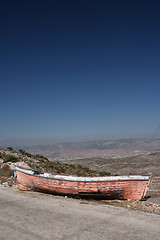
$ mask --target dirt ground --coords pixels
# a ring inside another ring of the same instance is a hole
[[[107,204],[111,205],[124,207],[129,209],[133,209],[151,213],[158,214],[160,215],[160,177],[154,177],[153,179],[152,177],[147,195],[148,196],[144,199],[139,201],[140,200],[134,201],[136,200],[126,200],[128,201],[114,200],[110,201],[105,200],[104,203]],[[103,204],[103,201],[102,202]]]
[[[82,203],[86,204],[91,201],[99,204],[104,204],[111,205],[115,206],[122,207],[133,210],[138,210],[144,212],[152,213],[160,215],[160,177],[156,177],[152,178],[150,183],[148,192],[146,198],[142,200],[97,200],[99,201],[91,200],[82,200]]]

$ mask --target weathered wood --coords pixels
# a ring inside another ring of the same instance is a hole
[[[85,197],[89,197],[115,199],[133,199],[137,200],[145,197],[148,189],[149,181],[149,176],[135,176],[101,177],[77,177],[61,175],[56,175],[44,173],[45,174],[39,174],[32,169],[28,169],[17,167],[16,169],[17,173],[18,185],[19,190],[34,191],[46,192],[55,194],[70,195],[76,195]]]

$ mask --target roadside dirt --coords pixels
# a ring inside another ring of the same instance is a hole
[[[0,184],[11,187],[16,184],[16,180],[13,176],[13,172],[15,172],[6,164],[7,165],[3,165],[2,168],[0,165]]]
[[[146,198],[142,200],[97,200],[99,201],[91,200],[84,200],[84,198],[81,202],[82,204],[86,204],[91,201],[92,202],[100,204],[105,204],[110,205],[127,208],[127,209],[138,210],[145,212],[152,213],[160,215],[160,177],[153,177],[151,180]]]

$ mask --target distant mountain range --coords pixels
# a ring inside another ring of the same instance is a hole
[[[35,153],[41,154],[47,157],[51,160],[55,161],[56,160],[60,161],[81,158],[89,158],[98,157],[105,158],[126,157],[153,152],[160,151],[160,139],[120,139],[122,140],[104,141],[96,141],[74,142],[70,142],[58,143],[43,145],[24,146],[23,149],[29,152],[34,154]],[[18,146],[15,146],[16,150],[18,150]]]

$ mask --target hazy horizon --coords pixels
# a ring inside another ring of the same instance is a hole
[[[29,146],[44,145],[48,145],[66,143],[79,143],[99,141],[109,141],[114,142],[118,141],[137,140],[154,140],[159,140],[159,138],[151,139],[153,138],[136,138],[130,137],[132,138],[127,137],[123,138],[77,138],[79,137],[71,138],[67,137],[65,138],[61,138],[57,139],[51,138],[19,138],[13,139],[15,138],[5,139],[0,139],[0,148],[3,147],[12,147]]]

